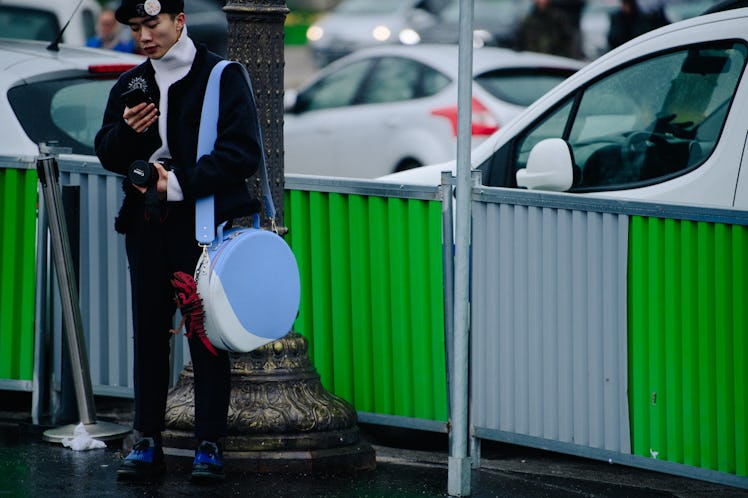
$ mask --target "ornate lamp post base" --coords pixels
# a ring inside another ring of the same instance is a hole
[[[228,470],[263,472],[292,471],[342,471],[371,470],[375,468],[375,454],[371,446],[360,441],[355,411],[349,403],[325,390],[314,367],[308,359],[306,338],[292,331],[286,337],[246,354],[238,356],[232,363],[232,387],[228,418],[229,434],[224,443],[224,457]],[[179,381],[168,396],[164,442],[167,456],[182,457],[185,463],[190,465],[196,443],[193,436],[194,420],[193,370],[189,364],[181,373]]]

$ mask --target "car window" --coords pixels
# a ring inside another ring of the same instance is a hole
[[[23,7],[5,6],[0,4],[0,36],[19,39],[27,39],[43,41],[50,41],[55,39],[60,29],[59,23],[55,14],[49,11]]]
[[[367,60],[363,61],[356,61],[322,78],[298,95],[295,111],[300,112],[346,106],[351,104],[354,100],[362,83],[369,72],[374,61]]]
[[[696,45],[639,61],[596,81],[548,116],[518,139],[514,160],[516,169],[525,167],[530,150],[539,141],[546,138],[563,138],[571,145],[578,176],[573,191],[616,190],[646,185],[691,170],[703,162],[715,148],[740,78],[744,70],[748,51],[743,43],[723,41],[702,45]],[[578,99],[578,107],[573,105],[573,99]]]
[[[109,92],[114,83],[114,79],[98,79],[76,78],[32,83],[15,87],[9,90],[8,95],[10,103],[27,135],[36,143],[53,143],[60,147],[71,147],[72,153],[94,155],[94,138],[101,125]]]
[[[574,72],[573,70],[540,70],[536,68],[529,68],[525,69],[499,70],[485,72],[475,77],[475,81],[483,88],[498,99],[520,106],[526,107],[560,83]]]
[[[449,78],[430,67],[413,60],[397,57],[385,57],[378,59],[375,68],[369,76],[356,103],[368,104],[402,101],[432,95],[448,85]]]

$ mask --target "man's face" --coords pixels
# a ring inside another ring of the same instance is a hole
[[[138,42],[142,48],[143,53],[151,59],[159,59],[164,56],[167,52],[178,40],[181,34],[185,19],[184,13],[180,13],[172,19],[172,15],[165,13],[158,14],[160,15],[149,17],[137,17],[129,19],[129,24],[133,38]]]
[[[115,18],[113,11],[106,10],[102,11],[98,20],[98,25],[99,35],[104,39],[109,39],[116,35],[117,29],[118,24]]]

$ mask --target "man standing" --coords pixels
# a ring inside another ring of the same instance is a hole
[[[200,197],[215,194],[216,221],[220,222],[259,211],[260,205],[251,195],[245,181],[261,165],[262,149],[257,112],[253,96],[240,67],[233,63],[224,70],[221,80],[217,139],[212,153],[196,158],[201,108],[210,71],[221,59],[188,37],[183,0],[122,0],[116,11],[116,20],[127,25],[148,59],[144,63],[122,75],[110,93],[102,127],[95,139],[96,152],[104,168],[125,176],[134,160],[151,162],[154,172],[151,186],[137,187],[126,177],[123,184],[125,199],[115,224],[116,231],[125,234],[132,289],[134,344],[135,429],[140,437],[118,471],[118,478],[145,478],[165,471],[161,438],[168,390],[170,342],[175,306],[171,277],[177,271],[193,274],[201,250],[195,240],[195,200]],[[194,370],[196,454],[191,479],[223,479],[224,473],[220,440],[227,432],[227,415],[230,392],[230,362],[227,351],[209,352],[195,333],[188,341]],[[140,88],[143,102],[126,104],[122,94]]]

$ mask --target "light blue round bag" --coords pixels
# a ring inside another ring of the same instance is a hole
[[[271,221],[273,230],[259,229],[259,217],[255,215],[255,228],[233,228],[225,230],[222,224],[216,233],[214,225],[214,196],[198,199],[196,206],[196,239],[204,249],[197,265],[194,277],[198,294],[203,304],[205,333],[213,346],[233,352],[248,352],[284,336],[289,332],[298,312],[300,297],[300,279],[296,260],[289,246],[275,231],[275,211],[268,183],[265,161],[263,156],[260,171],[266,214]],[[212,71],[204,99],[198,144],[198,158],[211,152],[217,135],[218,105],[221,72],[230,61],[222,61]],[[251,84],[244,68],[239,64],[244,72],[251,93]]]

